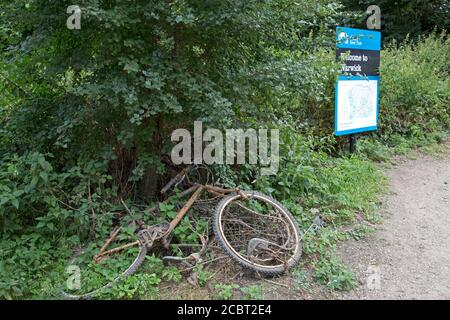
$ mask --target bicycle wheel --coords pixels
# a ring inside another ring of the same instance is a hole
[[[98,254],[100,247],[98,243],[92,243],[85,248],[77,252],[69,262],[67,270],[74,272],[71,276],[79,277],[77,285],[66,283],[65,289],[61,290],[63,296],[70,299],[90,299],[123,280],[125,278],[135,273],[144,260],[147,252],[147,248],[145,244],[139,241],[136,245],[128,247],[99,260],[95,261],[94,257]],[[113,244],[113,250],[132,240],[138,241],[136,236],[125,233],[118,235],[116,240],[112,242]]]
[[[269,196],[253,191],[242,191],[228,195],[221,200],[215,209],[213,215],[213,228],[217,239],[223,249],[236,261],[242,266],[267,276],[275,276],[285,272],[299,262],[302,252],[302,247],[300,231],[292,215],[278,202]]]

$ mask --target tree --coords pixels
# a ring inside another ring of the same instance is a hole
[[[102,158],[106,160],[121,194],[125,196],[136,190],[134,182],[139,181],[138,188],[144,199],[152,199],[158,186],[158,177],[162,169],[160,159],[170,146],[169,134],[174,128],[189,127],[196,118],[217,127],[229,126],[249,117],[267,117],[263,97],[272,97],[275,89],[291,85],[298,86],[301,74],[308,74],[308,67],[276,53],[300,50],[305,44],[302,37],[315,30],[317,34],[333,31],[338,7],[333,1],[251,0],[140,0],[132,1],[92,0],[78,1],[82,11],[81,30],[70,30],[66,27],[67,9],[72,1],[31,0],[27,1],[9,1],[3,4],[2,23],[3,33],[16,34],[14,39],[7,37],[7,44],[3,43],[4,61],[12,56],[18,73],[11,73],[10,77],[21,80],[30,96],[20,101],[5,125],[12,134],[17,150],[35,149],[54,154],[57,167],[63,169],[83,159]]]

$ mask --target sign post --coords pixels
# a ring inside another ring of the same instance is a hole
[[[379,68],[380,64],[381,32],[366,30],[341,27],[336,27],[336,58],[341,62],[341,71],[336,85],[335,108],[335,136],[350,135],[350,152],[356,151],[356,133],[377,130],[379,97],[379,83],[380,79]]]

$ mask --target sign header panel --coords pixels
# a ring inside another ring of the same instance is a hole
[[[348,49],[379,50],[381,49],[381,33],[377,31],[373,31],[369,30],[340,27],[336,27],[336,38],[337,48]]]

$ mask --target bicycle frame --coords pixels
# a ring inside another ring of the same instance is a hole
[[[170,221],[168,229],[161,235],[152,240],[148,248],[149,249],[153,246],[153,242],[157,240],[161,240],[165,247],[168,247],[168,238],[172,232],[178,225],[195,202],[205,190],[206,191],[213,195],[222,197],[229,193],[238,192],[240,191],[237,189],[226,189],[215,186],[209,185],[196,184],[180,194],[184,196],[192,194],[182,207],[178,212],[174,219]],[[139,245],[143,240],[138,240],[106,251],[106,249],[117,237],[122,227],[117,227],[112,233],[110,237],[102,247],[97,255],[94,256],[94,261],[99,262],[110,255],[121,251],[130,247]],[[173,179],[162,189],[165,192],[174,184]],[[156,208],[151,208],[150,212],[156,210]],[[181,172],[186,175],[186,169]],[[177,180],[180,180],[180,175],[177,175]],[[152,226],[145,228],[145,229],[149,230]],[[146,242],[149,244],[150,240]]]

